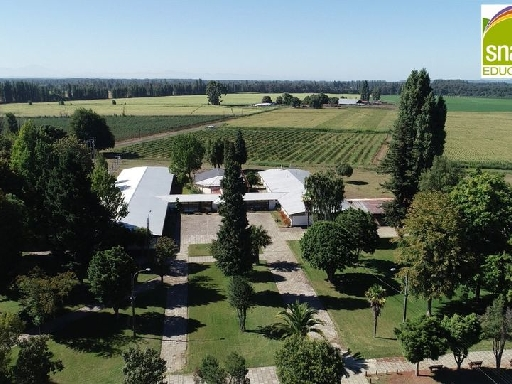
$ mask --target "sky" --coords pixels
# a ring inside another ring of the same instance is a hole
[[[70,1],[54,0],[0,0],[2,19],[0,26],[0,77],[50,77],[149,78],[201,78],[205,80],[251,79],[256,80],[379,80],[396,81],[406,79],[412,69],[426,68],[432,79],[457,79],[478,80],[480,75],[480,42],[481,38],[480,1],[472,0],[296,0],[266,1],[231,0],[74,0]]]

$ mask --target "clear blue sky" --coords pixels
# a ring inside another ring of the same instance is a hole
[[[326,80],[382,79],[391,81],[405,79],[412,69],[426,68],[433,79],[478,79],[480,62],[480,1],[468,0],[366,0],[293,0],[270,1],[226,0],[70,0],[0,0],[2,19],[0,26],[0,77],[83,77],[162,78]]]

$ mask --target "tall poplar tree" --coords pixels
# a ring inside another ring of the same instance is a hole
[[[239,164],[241,166],[247,162],[247,153],[246,144],[242,134],[241,130],[237,130],[237,136],[234,144],[235,162],[236,160]]]
[[[248,224],[246,206],[243,199],[245,192],[245,185],[241,176],[241,168],[239,163],[234,160],[235,156],[235,151],[233,143],[228,143],[225,147],[225,171],[222,183],[222,202],[219,208],[219,212],[222,217],[222,223],[217,235],[217,239],[213,241],[212,248],[212,254],[217,261],[217,265],[226,276],[241,275],[247,274],[252,269],[251,236],[251,230]]]
[[[418,189],[419,178],[422,173],[431,167],[435,156],[440,156],[444,153],[446,110],[446,106],[443,98],[435,96],[430,85],[430,79],[427,71],[423,69],[419,71],[413,69],[402,89],[398,115],[392,135],[392,140],[387,155],[382,164],[381,169],[391,175],[390,181],[384,185],[395,195],[395,201],[387,206],[387,213],[393,225],[400,225],[411,202]]]
[[[370,97],[370,93],[368,81],[366,80],[364,80],[362,86],[361,93],[360,97],[362,101],[369,101]]]

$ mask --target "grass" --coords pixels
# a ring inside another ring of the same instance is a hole
[[[192,257],[207,256],[211,256],[211,244],[189,244],[188,249],[188,256]]]
[[[335,285],[327,281],[325,272],[313,268],[301,258],[300,246],[298,241],[288,241],[289,245],[308,277],[318,296],[337,326],[342,345],[365,358],[375,358],[402,355],[399,343],[395,338],[394,328],[399,326],[402,320],[403,310],[403,297],[399,280],[395,279],[390,269],[395,267],[393,249],[387,243],[373,255],[360,257],[359,267],[346,269],[343,273],[337,274],[337,281]],[[373,318],[369,305],[364,296],[365,291],[375,283],[382,285],[387,291],[387,301],[378,320],[377,337],[373,338]],[[426,301],[409,296],[407,317],[413,317],[420,316],[426,312]],[[435,301],[434,307],[440,305]]]
[[[154,290],[141,293],[137,296],[136,307],[138,338],[133,340],[131,330],[131,310],[128,305],[120,311],[119,319],[115,318],[112,310],[106,310],[90,313],[85,317],[70,323],[55,333],[49,345],[56,358],[62,360],[65,369],[52,376],[52,383],[109,383],[116,384],[123,381],[122,369],[124,362],[121,353],[132,346],[138,346],[142,348],[153,348],[160,352],[164,308],[166,296],[166,288],[158,285]]]
[[[203,358],[209,354],[214,355],[223,365],[228,354],[234,351],[244,356],[248,367],[253,367],[274,365],[274,355],[281,342],[266,338],[261,332],[261,328],[269,325],[275,322],[277,313],[282,309],[283,304],[271,274],[265,265],[257,266],[250,277],[256,292],[256,306],[248,311],[246,327],[248,331],[244,332],[239,331],[235,310],[228,305],[226,298],[226,292],[227,280],[216,266],[211,264],[200,264],[190,263],[189,268],[189,290],[188,355],[186,372],[190,372],[199,367]]]

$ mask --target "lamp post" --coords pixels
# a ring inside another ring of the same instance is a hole
[[[405,274],[404,281],[404,296],[403,315],[403,322],[406,322],[407,316],[408,293],[408,271],[407,269]],[[394,272],[395,270],[396,272],[396,268],[391,268],[390,270]]]
[[[132,324],[133,338],[137,337],[136,336],[135,315],[135,280],[139,273],[142,272],[148,272],[152,269],[148,268],[147,268],[145,269],[139,270],[134,273],[132,277],[132,287],[131,298],[132,318]]]

